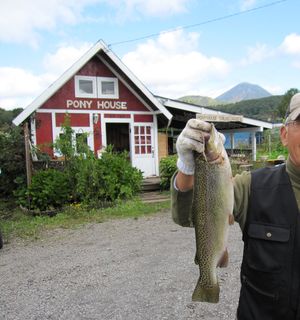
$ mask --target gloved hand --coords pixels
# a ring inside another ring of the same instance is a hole
[[[205,141],[207,141],[210,136],[211,124],[197,119],[190,119],[187,123],[185,127],[177,139],[176,146],[178,156],[177,165],[178,169],[183,173],[187,175],[193,175],[195,167],[193,151],[196,151],[200,153],[204,152],[205,145]]]

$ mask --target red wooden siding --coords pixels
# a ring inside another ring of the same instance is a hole
[[[104,114],[104,118],[131,118],[131,115],[129,114]]]
[[[93,123],[94,137],[94,151],[95,155],[97,155],[97,151],[101,149],[102,145],[102,141],[101,126],[101,114],[98,114],[98,119],[97,123]]]
[[[153,120],[153,116],[151,115],[134,115],[134,122],[151,122],[152,124]]]
[[[79,98],[75,97],[75,90],[74,77],[73,77],[68,81],[51,97],[39,108],[44,109],[58,109],[77,110],[81,109],[77,107],[71,106],[67,109],[67,100],[86,101],[91,101],[90,108],[87,107],[85,110],[103,110],[97,108],[97,102],[105,101],[118,102],[127,102],[127,111],[149,111],[139,99],[118,79],[119,93],[119,99],[107,99],[85,98]],[[81,69],[78,71],[77,75],[93,76],[97,77],[115,77],[115,76],[106,65],[105,65],[96,57],[94,57]]]
[[[42,151],[47,153],[51,156],[53,156],[53,151],[51,147],[50,146],[53,142],[52,120],[52,116],[51,113],[36,113],[36,138],[37,144],[41,150]]]
[[[90,127],[89,114],[68,114],[68,115],[70,118],[70,126],[73,127]],[[56,127],[61,127],[64,122],[66,114],[64,113],[56,113],[55,117],[56,119]]]

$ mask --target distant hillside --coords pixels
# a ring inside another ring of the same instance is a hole
[[[225,101],[218,101],[212,98],[204,96],[192,95],[188,95],[190,96],[184,96],[178,99],[179,100],[187,103],[196,104],[202,106],[212,106],[220,104],[225,104]]]
[[[243,100],[258,99],[271,96],[271,94],[267,91],[258,85],[248,83],[244,82],[237,85],[216,98],[217,101],[230,102],[230,103],[242,101]]]
[[[22,108],[18,108],[11,110],[7,110],[0,108],[0,130],[3,128],[5,128],[12,125],[12,120],[19,114],[24,110]]]
[[[237,114],[256,119],[265,121],[274,122],[282,121],[277,113],[278,106],[281,101],[283,97],[282,95],[278,96],[272,96],[264,98],[258,99],[246,100],[234,103],[227,104],[223,105],[211,106],[211,108],[217,110],[234,114]]]

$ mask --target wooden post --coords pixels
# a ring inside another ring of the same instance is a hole
[[[29,140],[30,138],[29,133],[28,122],[26,121],[23,126],[24,130],[25,149],[25,154],[26,168],[27,184],[28,188],[31,184],[32,174],[32,169],[30,151]]]

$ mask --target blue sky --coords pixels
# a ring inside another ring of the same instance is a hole
[[[292,87],[300,89],[300,25],[299,20],[300,0],[287,0],[279,2],[275,0],[131,0],[11,0],[0,2],[0,107],[6,109],[26,106],[41,93],[96,42],[100,39],[111,45],[111,49],[154,94],[174,98],[192,94],[215,97],[241,82],[248,82],[260,85],[273,94],[282,94]],[[145,37],[152,34],[156,36],[131,42],[119,43],[128,40]],[[232,18],[218,19],[232,14]],[[191,25],[197,26],[184,28]],[[204,23],[216,19],[216,21]]]

